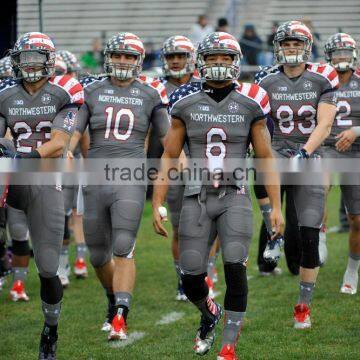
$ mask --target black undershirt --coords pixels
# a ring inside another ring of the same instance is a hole
[[[203,86],[205,93],[215,101],[219,103],[220,102],[228,96],[235,87],[235,84],[233,83],[225,87],[219,88],[215,88],[210,86],[206,83],[204,83]]]

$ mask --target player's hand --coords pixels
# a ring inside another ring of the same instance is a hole
[[[67,153],[67,158],[70,159],[74,159],[74,155],[73,155],[72,151],[68,150]]]
[[[353,143],[357,137],[353,130],[352,129],[348,129],[343,131],[335,137],[338,139],[338,140],[335,145],[337,150],[341,152],[346,151],[348,150]]]
[[[164,221],[167,221],[167,217],[165,216],[161,216],[160,212],[162,207],[156,206],[154,206],[153,209],[153,225],[156,233],[162,236],[167,237],[168,237],[168,233],[163,224]]]
[[[284,219],[282,214],[281,209],[272,208],[270,215],[270,219],[272,228],[273,235],[272,235],[271,239],[275,239],[278,236],[283,234],[284,224],[285,224]]]

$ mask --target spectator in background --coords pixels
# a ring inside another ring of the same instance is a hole
[[[149,41],[144,44],[145,46],[145,58],[143,62],[142,69],[145,71],[150,69],[156,66],[159,66],[160,62],[160,51],[156,51],[154,47],[154,43],[151,41]]]
[[[320,34],[314,30],[314,28],[310,19],[308,18],[304,18],[302,21],[309,29],[311,32],[313,36],[312,56],[311,57],[310,61],[317,61],[320,56],[318,48],[319,48],[320,44]]]
[[[267,43],[268,51],[272,52],[273,54],[273,42],[277,29],[279,25],[278,22],[273,22],[272,29],[271,27],[271,32],[267,37]]]
[[[258,61],[258,65],[266,66],[270,66],[273,65],[274,61],[273,40],[278,27],[278,23],[274,21],[271,29],[271,33],[267,36],[266,47],[266,48],[260,55],[259,53]]]
[[[87,52],[82,55],[80,59],[82,66],[85,70],[93,73],[97,73],[102,72],[104,60],[104,58],[102,46],[102,42],[100,38],[97,38],[93,40],[92,45],[92,50]]]
[[[208,24],[208,19],[206,15],[199,15],[197,23],[192,26],[191,29],[189,36],[190,39],[196,47],[198,44],[205,36],[214,31],[214,28]]]
[[[249,65],[259,65],[258,57],[262,50],[262,41],[257,34],[255,28],[253,24],[246,24],[244,28],[244,32],[239,42],[241,46],[245,61]]]
[[[229,27],[228,20],[225,18],[219,18],[218,21],[217,26],[215,30],[217,32],[224,32],[229,33]]]

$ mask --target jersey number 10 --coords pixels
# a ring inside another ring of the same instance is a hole
[[[120,109],[116,114],[113,120],[114,111],[114,107],[110,106],[105,109],[105,113],[107,114],[106,127],[105,135],[105,139],[109,139],[111,132],[115,138],[115,139],[123,141],[127,140],[130,136],[132,132],[134,125],[134,121],[135,117],[131,109],[125,108]],[[120,132],[120,122],[125,117],[128,121],[128,126],[125,132]]]

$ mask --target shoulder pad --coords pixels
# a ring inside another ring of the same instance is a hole
[[[326,79],[327,79],[330,84],[332,88],[338,88],[339,86],[339,81],[337,71],[332,66],[328,64],[312,63],[307,63],[307,69],[309,72],[317,74]]]
[[[140,82],[140,83],[150,87],[157,91],[162,103],[166,105],[169,103],[168,97],[167,96],[166,89],[164,85],[161,80],[148,77],[144,75],[140,75],[136,80]]]
[[[250,99],[260,106],[260,107],[265,115],[270,112],[270,107],[269,98],[267,92],[262,88],[259,85],[250,83],[241,83],[235,90],[240,94]]]
[[[84,103],[84,93],[82,85],[81,85],[77,79],[68,75],[61,75],[53,77],[48,82],[64,90],[68,95],[70,99],[70,103],[72,104],[81,105]]]
[[[260,71],[255,74],[255,83],[259,84],[263,79],[270,75],[279,73],[280,72],[278,64],[274,66],[270,66],[260,67]]]
[[[9,88],[11,88],[19,84],[19,81],[12,78],[7,78],[0,81],[0,92],[1,92]]]
[[[187,97],[197,93],[201,90],[201,84],[197,82],[191,82],[187,84],[185,84],[176,89],[171,95],[169,101],[169,111],[171,111],[172,107],[179,101]]]

